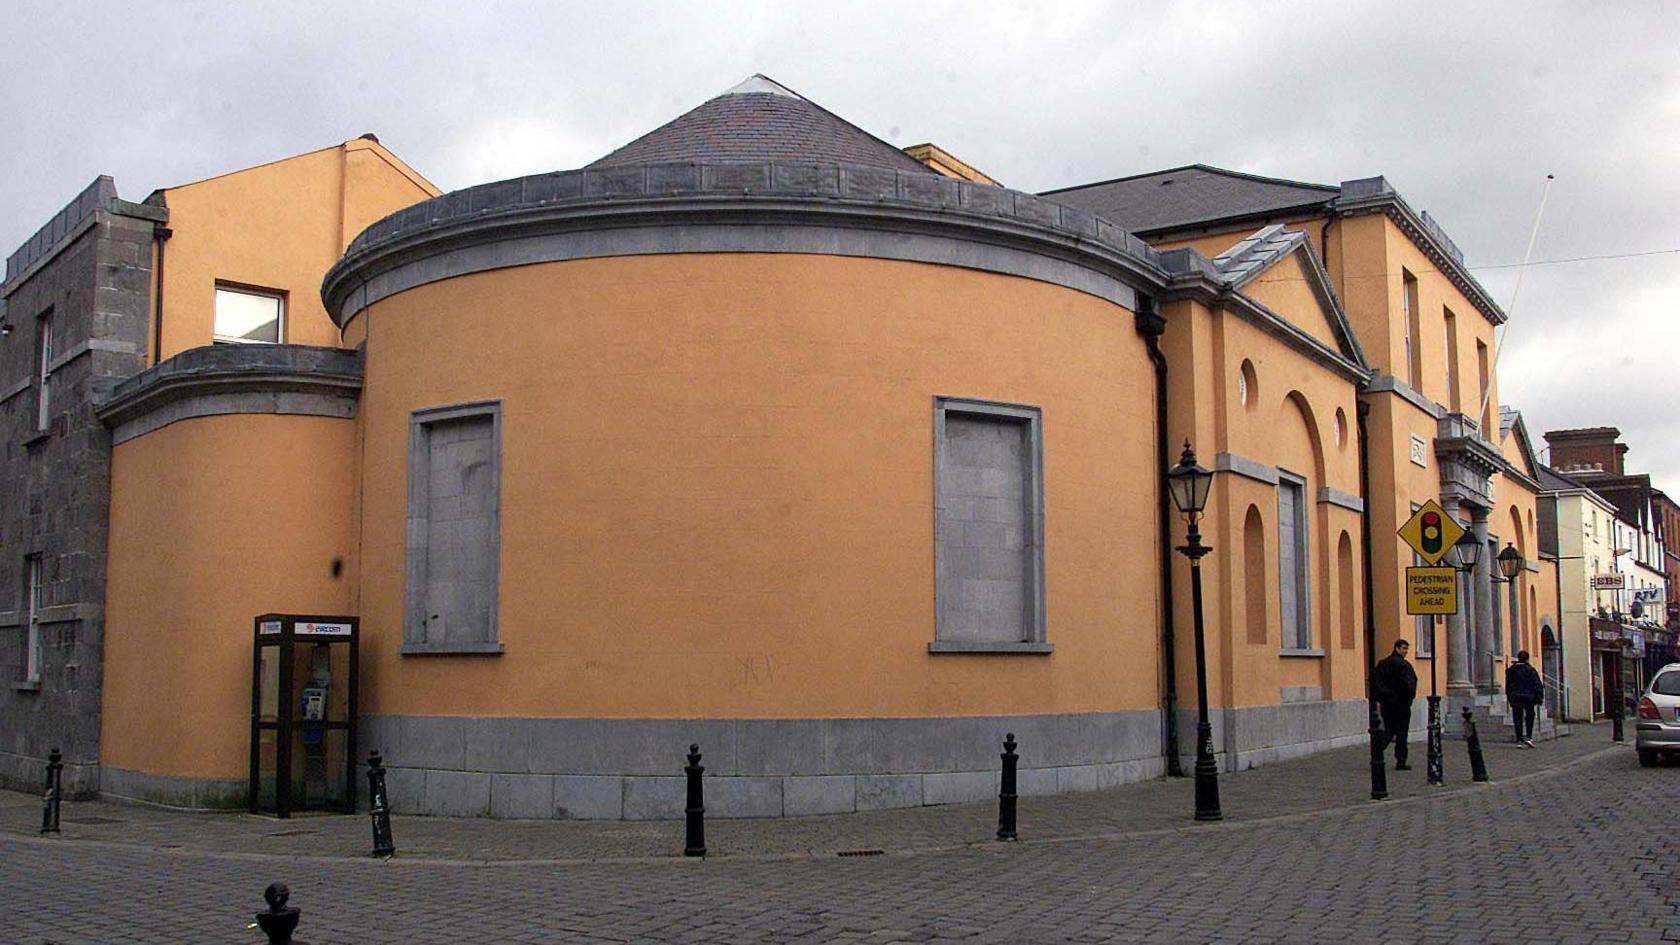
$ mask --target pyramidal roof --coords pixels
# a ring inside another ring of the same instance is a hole
[[[935,173],[919,161],[763,75],[756,74],[732,88],[588,165],[594,167],[675,161],[749,161],[772,160],[854,164],[908,172]]]

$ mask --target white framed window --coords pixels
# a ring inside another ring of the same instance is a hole
[[[37,319],[37,344],[36,375],[37,387],[36,432],[45,432],[50,428],[51,410],[50,398],[51,392],[51,369],[54,352],[52,342],[52,320],[51,309]]]
[[[1284,650],[1309,650],[1312,645],[1308,573],[1309,551],[1305,479],[1280,469],[1278,487],[1278,567],[1282,632],[1282,646]]]
[[[37,685],[41,682],[43,658],[43,644],[39,620],[44,597],[44,581],[41,555],[33,554],[26,557],[26,635],[24,670],[24,682]]]
[[[936,638],[929,646],[930,652],[1049,652],[1045,630],[1041,413],[1037,407],[942,397],[934,398],[934,486]]]
[[[216,284],[214,304],[214,341],[230,343],[278,343],[283,340],[286,299],[285,292],[222,284]]]

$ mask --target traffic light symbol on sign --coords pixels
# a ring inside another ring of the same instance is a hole
[[[1439,514],[1432,511],[1428,511],[1423,514],[1421,521],[1420,538],[1422,548],[1426,555],[1439,555],[1443,550],[1442,545],[1443,533]]]

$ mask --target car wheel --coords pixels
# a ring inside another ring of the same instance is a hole
[[[1637,753],[1639,764],[1643,767],[1654,767],[1658,765],[1659,761],[1658,753],[1654,750],[1648,749],[1638,749]]]

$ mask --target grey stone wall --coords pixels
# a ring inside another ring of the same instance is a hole
[[[142,370],[145,363],[153,222],[97,208],[62,235],[60,248],[33,255],[28,266],[20,265],[4,289],[11,332],[0,339],[0,610],[0,785],[38,789],[47,752],[56,746],[66,755],[65,787],[74,796],[98,790],[104,600],[110,475],[110,434],[95,414],[94,404],[108,395],[118,381]],[[41,628],[44,654],[39,688],[23,687],[25,627],[25,555],[41,554],[45,583]],[[36,434],[35,368],[38,316],[51,309],[54,355],[50,425],[45,434]]]

